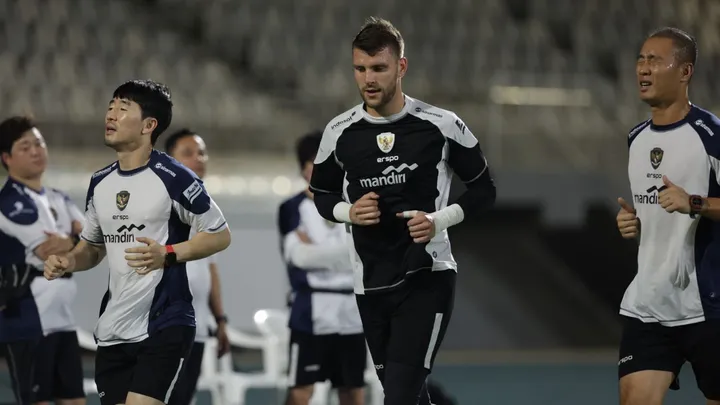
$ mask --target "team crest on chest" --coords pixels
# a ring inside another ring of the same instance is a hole
[[[119,192],[116,195],[116,204],[117,208],[121,211],[124,210],[127,206],[129,201],[130,195],[131,194],[127,191],[124,190]]]
[[[657,169],[660,165],[662,161],[664,155],[664,151],[661,148],[657,147],[651,150],[650,155],[650,161],[653,168],[653,169]]]
[[[390,132],[380,133],[376,138],[378,147],[382,152],[387,153],[391,151],[394,145],[395,139],[395,134]]]

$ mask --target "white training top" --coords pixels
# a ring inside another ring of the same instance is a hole
[[[36,191],[9,177],[0,193],[0,233],[3,239],[0,244],[0,253],[5,261],[18,263],[23,261],[41,271],[44,266],[43,260],[34,254],[34,250],[48,238],[46,231],[67,236],[72,234],[72,221],[82,221],[82,213],[67,195],[58,190],[47,187],[40,191]],[[1,335],[9,340],[27,338],[35,331],[46,334],[62,331],[71,331],[75,329],[75,322],[71,306],[75,297],[77,287],[73,278],[62,278],[51,282],[38,274],[31,283],[32,296],[26,298],[21,305],[24,309],[17,319],[6,318],[0,321]]]
[[[146,275],[140,275],[125,261],[125,248],[144,245],[136,241],[136,237],[147,237],[163,245],[180,243],[189,239],[191,227],[199,232],[216,233],[226,228],[226,221],[221,211],[206,191],[201,181],[188,169],[165,153],[153,151],[148,165],[129,171],[121,170],[117,162],[95,173],[92,178],[87,197],[86,223],[81,236],[91,244],[105,244],[110,270],[109,287],[101,306],[101,314],[95,330],[95,336],[101,346],[141,341],[164,327],[179,325],[195,326],[193,304],[185,263],[179,263],[173,267],[154,271]]]
[[[638,273],[625,292],[621,305],[620,314],[649,322],[659,322],[666,326],[686,325],[712,318],[720,318],[720,229],[717,223],[700,216],[693,218],[686,214],[666,212],[658,203],[658,193],[665,188],[663,176],[689,193],[709,197],[720,197],[720,121],[711,113],[694,106],[686,118],[674,124],[659,126],[647,121],[634,128],[629,135],[629,164],[628,169],[634,204],[641,226],[638,260]]]

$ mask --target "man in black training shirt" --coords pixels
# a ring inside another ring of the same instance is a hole
[[[371,17],[356,36],[352,45],[355,78],[364,102],[333,119],[326,127],[316,159],[310,186],[320,215],[331,221],[347,223],[355,276],[355,291],[368,345],[380,379],[384,385],[386,405],[430,404],[425,383],[452,313],[457,266],[451,252],[447,228],[460,222],[468,215],[490,208],[495,201],[495,187],[477,140],[461,120],[453,113],[408,97],[401,91],[401,80],[407,70],[407,59],[403,57],[404,40],[398,30],[386,20]],[[455,203],[447,205],[453,171],[467,186],[467,190]]]

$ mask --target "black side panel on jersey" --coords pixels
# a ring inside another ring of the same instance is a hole
[[[435,125],[412,115],[407,115],[398,121],[379,125],[361,121],[351,124],[338,139],[335,152],[346,173],[348,183],[347,192],[351,203],[356,201],[362,196],[372,191],[379,194],[380,224],[372,226],[353,226],[352,231],[355,247],[363,263],[366,292],[371,292],[373,288],[392,286],[399,284],[408,272],[432,266],[432,259],[425,250],[425,244],[415,244],[410,237],[406,219],[397,218],[395,214],[408,210],[420,210],[433,213],[436,209],[436,200],[439,195],[438,184],[438,169],[446,143],[445,137]]]

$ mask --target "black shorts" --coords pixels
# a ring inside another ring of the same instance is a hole
[[[319,382],[330,380],[334,388],[359,388],[365,386],[364,377],[367,355],[365,338],[363,334],[341,335],[337,334],[321,335],[314,335],[298,331],[292,329],[290,341],[290,363],[288,368],[289,386],[294,387],[307,386]]]
[[[695,374],[698,387],[703,393],[707,399],[720,400],[720,320],[709,320],[702,322],[683,326],[667,327],[657,323],[646,323],[634,318],[626,317],[619,355],[618,369],[620,378],[637,371],[652,370],[669,371],[677,376],[670,389],[679,389],[679,382],[677,378],[683,365],[686,361],[690,363]]]
[[[195,395],[196,390],[199,377],[201,373],[205,344],[202,342],[194,342],[188,359],[184,364],[181,373],[170,398],[168,405],[190,405]]]
[[[430,370],[443,338],[452,313],[454,297],[456,273],[452,270],[446,271],[421,271],[407,278],[403,286],[390,292],[356,296],[367,341],[376,369],[382,369],[387,361]]]
[[[36,390],[34,399],[38,402],[50,402],[56,399],[71,399],[84,398],[83,373],[81,354],[76,331],[71,331],[51,333],[40,340],[37,348],[34,373]]]
[[[171,326],[157,332],[141,342],[98,347],[95,362],[95,378],[102,405],[113,405],[125,403],[127,394],[131,392],[147,396],[158,400],[167,403],[176,384],[185,361],[188,357],[194,341],[195,328],[186,326]]]
[[[0,350],[7,363],[11,379],[12,388],[17,405],[29,405],[36,402],[33,393],[34,369],[36,350],[39,339],[33,340],[20,341],[0,344]]]

